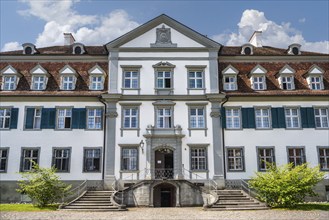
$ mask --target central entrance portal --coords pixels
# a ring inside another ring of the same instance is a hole
[[[166,183],[163,183],[153,188],[154,192],[153,193],[154,197],[153,199],[154,203],[154,207],[175,207],[176,205],[176,187],[170,184]]]
[[[155,168],[154,173],[155,179],[173,179],[174,175],[174,161],[173,152],[172,150],[167,148],[163,148],[156,151],[155,152]]]

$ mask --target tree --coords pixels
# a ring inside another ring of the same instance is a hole
[[[21,173],[22,177],[27,180],[20,180],[18,184],[20,188],[16,190],[21,193],[26,194],[30,197],[35,205],[40,207],[44,207],[57,201],[66,192],[71,188],[71,185],[64,184],[59,178],[56,174],[56,169],[54,166],[50,168],[42,168],[37,164],[33,162],[33,169],[30,171],[25,173]]]
[[[324,178],[324,172],[319,171],[319,167],[310,168],[307,164],[304,164],[294,167],[292,163],[278,167],[270,164],[270,169],[266,172],[259,172],[249,181],[250,187],[256,190],[258,194],[258,198],[262,201],[267,203],[270,207],[291,207],[299,203],[303,202],[306,196],[316,196],[316,194],[313,190],[313,187]]]

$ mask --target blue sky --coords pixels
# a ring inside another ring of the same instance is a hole
[[[329,53],[329,18],[328,12],[329,0],[297,1],[285,1],[281,0],[275,1],[262,0],[254,1],[239,1],[235,0],[227,1],[175,1],[171,0],[163,1],[151,1],[75,0],[60,0],[56,1],[46,0],[0,0],[0,47],[2,51],[20,49],[22,44],[27,42],[36,44],[37,47],[42,47],[56,45],[63,45],[63,32],[72,32],[77,41],[90,45],[102,45],[159,15],[164,13],[195,30],[215,40],[224,45],[241,45],[247,42],[254,30],[263,30],[262,40],[264,45],[285,48],[292,43],[301,43],[302,50],[315,51]]]

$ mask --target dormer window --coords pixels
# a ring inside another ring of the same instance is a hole
[[[21,76],[22,75],[18,73],[16,69],[15,69],[10,65],[6,67],[6,68],[1,71],[2,81],[2,90],[6,90],[8,91],[12,90],[16,90],[19,80]]]
[[[32,76],[32,80],[31,87],[32,90],[45,90],[46,88],[49,76],[48,72],[42,67],[43,66],[38,65],[37,66],[33,68],[30,72]]]
[[[30,55],[35,54],[37,51],[35,45],[30,43],[26,43],[22,45],[23,47],[23,54]]]
[[[294,78],[295,70],[290,67],[289,65],[285,65],[279,72],[278,75],[278,79],[280,84],[280,88],[284,90],[294,90],[295,88],[294,82]]]
[[[258,66],[254,67],[250,73],[251,81],[252,88],[255,90],[266,90],[266,76],[267,70],[262,67],[261,65],[256,65]]]
[[[301,45],[299,44],[291,44],[290,46],[289,44],[288,50],[288,54],[293,55],[300,55],[301,53],[300,49]]]
[[[68,65],[66,65],[59,71],[61,76],[61,90],[74,90],[75,88],[77,78],[77,74],[75,70],[71,67]]]
[[[242,47],[241,54],[244,55],[252,55],[253,53],[253,45],[248,43],[246,45],[245,43]]]
[[[103,90],[104,88],[104,83],[106,74],[105,72],[100,66],[96,65],[93,68],[88,71],[89,75],[90,75],[89,80],[90,80],[89,87],[90,90]]]
[[[85,52],[84,45],[80,43],[74,43],[73,46],[73,54],[78,54],[76,55],[84,54]]]
[[[238,70],[236,69],[231,65],[229,65],[222,71],[223,79],[223,89],[227,91],[232,91],[237,90],[237,78]]]
[[[306,75],[306,78],[310,89],[313,90],[322,90],[324,89],[323,80],[323,76],[324,72],[321,68],[316,65],[313,65],[310,69]]]

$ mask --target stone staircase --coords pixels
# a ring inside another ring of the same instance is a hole
[[[61,210],[72,211],[121,211],[126,210],[125,207],[121,206],[114,201],[113,198],[115,191],[88,191],[80,197],[68,204],[68,205],[61,207]]]
[[[270,209],[266,205],[247,195],[247,194],[240,190],[217,190],[216,192],[218,197],[217,201],[205,210],[213,211],[238,210],[259,210]]]

